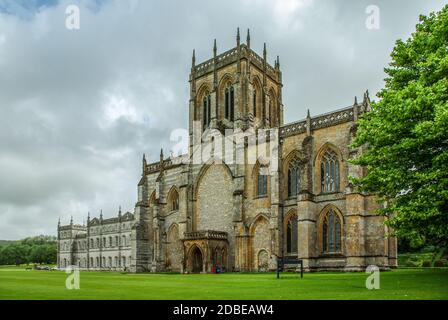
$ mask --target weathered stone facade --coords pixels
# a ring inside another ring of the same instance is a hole
[[[306,270],[363,270],[371,263],[385,269],[396,266],[396,239],[389,237],[384,217],[374,214],[378,204],[373,196],[357,192],[350,184],[348,176],[362,176],[366,170],[348,163],[349,159],[362,152],[364,148],[352,149],[348,146],[356,133],[356,120],[371,108],[367,91],[362,102],[327,114],[311,117],[309,113],[306,119],[288,124],[283,124],[282,74],[278,57],[273,68],[267,62],[266,46],[261,57],[251,49],[249,33],[246,43],[242,45],[238,32],[237,47],[218,55],[216,44],[213,49],[213,58],[197,65],[193,54],[190,78],[189,125],[189,154],[165,159],[161,151],[160,161],[149,165],[143,157],[142,177],[138,185],[138,199],[132,219],[131,245],[126,252],[132,257],[130,270],[134,272],[158,271],[211,272],[217,267],[230,271],[262,271],[275,269],[278,257],[294,257],[303,259]],[[82,237],[93,238],[81,226],[60,227],[60,247]],[[79,255],[60,249],[59,262],[70,257],[72,263]],[[265,130],[269,131],[266,138],[258,134]],[[215,138],[226,133],[226,138],[222,140]],[[267,155],[260,151],[268,148]],[[278,147],[269,150],[272,144]]]

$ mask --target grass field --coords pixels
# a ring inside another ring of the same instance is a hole
[[[368,275],[364,273],[319,273],[305,274],[302,280],[296,274],[284,273],[278,281],[274,273],[256,274],[198,274],[192,275],[170,274],[133,274],[86,272],[80,272],[80,290],[67,290],[65,286],[66,274],[60,271],[27,271],[15,268],[1,268],[0,273],[0,299],[149,299],[303,299],[448,299],[448,269],[400,269],[381,273],[380,290],[369,290],[365,288],[365,281]]]

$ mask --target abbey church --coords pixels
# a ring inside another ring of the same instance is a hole
[[[386,218],[375,214],[379,204],[374,196],[358,192],[350,183],[349,176],[358,177],[364,175],[366,169],[351,164],[349,160],[363,152],[363,148],[349,148],[356,133],[356,121],[370,110],[369,93],[365,92],[363,98],[346,107],[312,117],[309,111],[306,119],[284,124],[282,93],[282,73],[278,56],[273,66],[267,62],[266,44],[260,56],[251,47],[249,30],[244,44],[238,31],[235,48],[219,54],[215,40],[212,58],[197,64],[194,51],[189,79],[190,97],[188,106],[189,122],[189,153],[165,158],[162,151],[158,162],[149,164],[143,156],[141,178],[138,184],[138,197],[133,213],[119,211],[117,217],[105,219],[101,216],[91,219],[89,215],[86,225],[58,225],[58,267],[76,265],[85,270],[124,270],[132,272],[212,272],[217,268],[227,272],[275,270],[279,258],[301,258],[306,271],[332,270],[353,271],[364,271],[368,265],[375,265],[384,270],[397,266],[397,245],[384,223]]]

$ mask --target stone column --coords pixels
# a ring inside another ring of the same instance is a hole
[[[298,215],[298,258],[303,260],[303,264],[304,270],[309,271],[316,267],[316,257],[319,256],[317,240],[317,227],[316,206],[310,193],[306,192],[303,192],[298,195],[297,209]]]

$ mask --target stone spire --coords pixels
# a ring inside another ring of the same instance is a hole
[[[311,134],[311,120],[310,111],[308,108],[307,111],[306,126],[306,130],[307,136],[310,136]]]
[[[236,39],[238,48],[240,45],[240,30],[238,26],[237,30],[237,34]]]
[[[214,40],[213,53],[215,59],[217,55],[217,43],[215,38]]]
[[[250,38],[250,30],[248,27],[247,32],[247,34],[246,43],[249,49],[250,49],[250,45],[251,47],[250,43],[251,39]]]
[[[58,228],[59,228],[61,224],[61,220],[59,216],[58,223]]]
[[[366,92],[364,94],[363,104],[367,104],[366,105],[370,103],[369,91],[367,89]]]
[[[102,223],[103,217],[103,213],[101,208],[100,213],[100,220]]]
[[[357,96],[355,96],[354,100],[354,104],[355,106],[358,105]]]
[[[163,163],[164,157],[163,148],[161,148],[160,153],[160,163]]]
[[[280,68],[280,62],[278,54],[277,57],[275,64],[275,67],[278,71]]]
[[[142,176],[145,176],[146,175],[146,171],[147,163],[145,153],[143,153],[142,166]]]
[[[73,226],[73,216],[71,216],[70,225]]]
[[[87,221],[89,225],[90,219],[90,213],[88,210],[88,214]]]
[[[192,60],[192,69],[196,68],[195,67],[196,61],[195,53],[195,49],[193,49]]]
[[[263,52],[263,58],[266,63],[267,58],[267,54],[266,43],[264,43]]]

